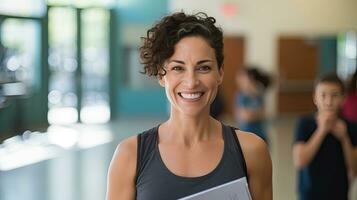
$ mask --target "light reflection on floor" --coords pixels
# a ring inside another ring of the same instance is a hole
[[[119,141],[123,139],[153,126],[163,121],[162,119],[153,117],[145,119],[129,118],[117,122],[104,125],[85,125],[81,124],[63,125],[53,125],[48,129],[46,133],[39,133],[29,134],[27,140],[23,140],[20,136],[10,139],[0,150],[0,200],[7,200],[91,200],[104,199],[106,190],[106,177],[109,164],[114,151]]]
[[[109,105],[105,104],[105,101],[104,103],[92,105],[88,105],[83,107],[80,112],[81,121],[84,123],[89,124],[101,124],[106,123],[109,121],[110,117],[110,112]],[[49,109],[48,114],[48,118],[49,124],[64,125],[72,124],[77,122],[78,120],[78,112],[76,108],[72,107],[54,107]]]

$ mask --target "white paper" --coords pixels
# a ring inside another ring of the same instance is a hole
[[[178,199],[181,200],[231,200],[251,200],[251,196],[248,188],[248,184],[246,178],[247,177],[244,177],[221,185],[220,185],[203,191],[183,198]]]

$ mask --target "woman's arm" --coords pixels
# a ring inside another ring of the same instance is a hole
[[[108,173],[107,188],[107,193],[106,200],[131,200],[135,199],[136,190],[135,189],[136,166],[137,150],[137,136],[132,137],[127,139],[121,142],[118,146],[115,152],[110,165]]]
[[[236,130],[236,132],[240,142],[247,167],[249,182],[249,189],[253,200],[272,200],[272,193],[273,195],[272,186],[272,162],[270,156],[269,151],[265,142],[257,136],[253,134]]]

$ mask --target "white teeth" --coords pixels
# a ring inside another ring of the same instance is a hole
[[[181,93],[181,96],[186,99],[195,99],[201,97],[202,93],[200,92],[198,93]]]

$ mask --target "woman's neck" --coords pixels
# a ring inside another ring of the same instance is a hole
[[[203,140],[207,140],[215,136],[215,133],[217,133],[217,127],[220,126],[220,123],[209,115],[199,116],[201,117],[193,116],[186,116],[171,114],[170,119],[162,125],[161,129],[164,134],[161,135],[162,139],[170,140],[181,143],[193,143],[198,142]]]

